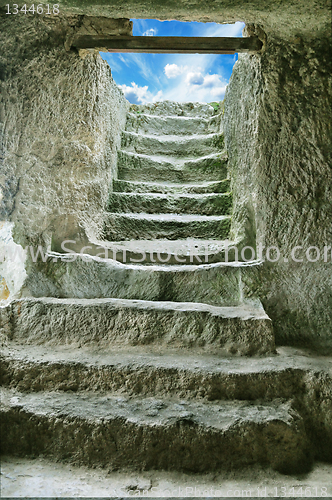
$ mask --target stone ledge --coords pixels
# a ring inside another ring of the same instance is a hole
[[[256,463],[269,464],[276,470],[286,472],[307,471],[311,465],[311,455],[303,421],[289,403],[277,401],[257,406],[247,402],[231,402],[222,404],[185,402],[177,400],[143,399],[90,394],[37,393],[28,395],[2,388],[2,453],[43,454],[81,464],[105,465],[113,467],[132,467],[139,470],[158,469],[200,472],[235,468]]]
[[[274,339],[271,321],[262,309],[248,306],[230,307],[216,307],[198,303],[184,303],[115,299],[83,299],[27,298],[14,301],[8,306],[0,308],[1,317],[7,330],[7,336],[21,343],[57,345],[68,344],[101,346],[106,349],[112,349],[116,346],[130,346],[143,345],[156,346],[166,352],[175,348],[192,348],[199,352],[238,355],[268,354],[274,351]],[[8,317],[10,317],[10,334],[8,334]]]
[[[303,397],[307,387],[311,387],[310,381],[319,374],[323,385],[328,386],[328,379],[332,379],[332,358],[308,357],[294,353],[294,349],[288,348],[288,355],[282,354],[274,356],[244,358],[212,356],[208,354],[194,353],[190,350],[174,350],[171,354],[145,346],[120,346],[109,352],[105,349],[91,346],[80,347],[64,345],[50,346],[19,344],[10,341],[2,348],[1,363],[1,385],[23,391],[109,391],[121,393],[125,390],[128,395],[155,396],[166,397],[175,396],[188,399],[229,400],[263,400],[267,401],[277,398]]]

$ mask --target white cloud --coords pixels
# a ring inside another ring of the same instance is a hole
[[[156,102],[164,100],[163,99],[163,91],[161,90],[159,90],[155,96],[153,98],[152,102]]]
[[[185,66],[179,66],[176,64],[166,64],[166,65],[164,68],[164,72],[167,78],[170,79],[175,78],[185,71],[188,68]]]
[[[202,72],[195,72],[189,71],[186,75],[185,79],[185,83],[189,91],[193,91],[201,89],[204,89],[210,92],[214,95],[222,95],[225,91],[227,83],[226,81],[222,79],[221,75],[215,74],[209,74],[203,75]],[[193,89],[194,86],[197,89]]]
[[[202,85],[204,82],[204,78],[201,72],[188,72],[186,76],[186,83],[189,85]]]
[[[121,85],[122,89],[130,102],[140,104],[164,99],[182,102],[187,101],[209,102],[223,99],[227,85],[227,81],[223,76],[224,72],[228,74],[231,62],[229,56],[225,67],[218,54],[175,54],[162,59],[156,55],[146,58],[144,54],[134,54],[121,54],[122,60],[125,70],[130,79],[136,79],[134,75],[136,71],[146,80],[140,80],[142,85],[146,81],[146,86],[140,86],[133,82],[129,85]],[[226,25],[207,23],[203,26],[197,23],[197,34],[195,24],[192,22],[192,36],[240,36],[244,23],[237,22],[231,25]],[[144,36],[155,36],[158,30],[142,20],[139,25],[140,31]],[[152,89],[163,89],[158,92]],[[114,70],[119,69],[114,64]],[[238,58],[234,55],[234,61]]]
[[[172,87],[164,91],[164,99],[180,101],[187,101],[210,102],[216,100],[222,100],[226,91],[227,81],[218,74],[210,74],[197,65],[195,67],[191,66],[181,73],[181,81]]]
[[[147,30],[143,33],[143,36],[155,36],[157,33],[157,29],[153,28],[151,28]]]
[[[203,74],[207,73],[211,68],[215,66],[215,62],[220,56],[216,54],[177,54],[169,56],[170,63],[165,66],[174,66],[174,62],[177,67],[181,68],[181,74],[189,72],[197,73],[200,72]]]
[[[158,91],[154,96],[148,89],[148,86],[144,86],[142,87],[138,86],[135,82],[131,82],[131,86],[123,85],[119,85],[128,101],[133,104],[144,104],[148,102],[155,102],[161,100],[163,95],[162,90]]]
[[[222,83],[221,76],[217,74],[214,74],[210,75],[206,75],[204,78],[203,86],[206,88],[213,88],[222,86]]]
[[[134,82],[129,85],[120,85],[127,99],[132,103],[137,104],[141,104],[163,100],[171,100],[180,102],[191,101],[204,102],[219,101],[224,98],[227,85],[227,80],[223,78],[221,74],[212,73],[211,68],[215,67],[213,55],[202,57],[198,56],[190,61],[191,65],[185,63],[186,60],[184,56],[177,57],[176,63],[171,63],[164,65],[164,73],[170,84],[164,86],[158,79],[158,74],[154,75],[154,78],[149,78],[150,85],[143,86],[139,86]],[[152,81],[154,87],[161,88],[158,92],[153,93],[149,89],[152,85]],[[147,64],[145,68],[145,73],[151,75],[152,70]],[[135,64],[140,66],[143,61],[135,57]],[[131,54],[131,56],[140,56],[140,54]]]
[[[147,96],[148,86],[140,87],[134,82],[132,82],[131,86],[123,85],[119,85],[122,90],[125,96],[129,101],[130,102],[134,104],[141,104],[143,101]]]

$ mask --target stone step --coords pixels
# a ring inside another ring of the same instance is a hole
[[[106,216],[103,236],[105,240],[114,241],[119,241],[133,239],[168,239],[172,240],[189,238],[214,239],[222,240],[228,238],[230,229],[231,217],[227,215],[223,216],[188,215],[166,214],[116,213],[110,213]]]
[[[230,191],[230,180],[226,179],[219,181],[204,182],[187,184],[160,182],[161,183],[152,182],[128,181],[117,179],[119,180],[113,180],[113,192],[121,192],[152,193],[172,194],[189,193],[197,194],[214,193],[225,193]]]
[[[52,252],[47,262],[39,262],[35,272],[31,274],[24,284],[26,292],[34,296],[44,296],[90,298],[108,298],[131,299],[147,301],[164,301],[208,304],[220,307],[241,305],[247,301],[247,291],[243,284],[244,279],[250,280],[253,272],[257,271],[257,264],[253,264],[236,262],[194,265],[161,265],[125,264],[109,259],[79,254],[59,254]]]
[[[160,182],[187,183],[203,181],[220,181],[226,179],[227,175],[227,164],[228,158],[226,152],[209,154],[200,158],[182,159],[154,154],[152,155],[145,155],[127,151],[119,150],[117,156],[118,174],[118,178],[123,180],[145,182]]]
[[[100,241],[94,245],[91,249],[87,249],[87,253],[97,256],[102,250],[107,253],[108,258],[124,263],[165,264],[191,264],[198,265],[206,263],[228,262],[241,261],[241,253],[235,243],[228,240],[210,240],[188,239],[180,240],[132,240],[113,242]]]
[[[205,118],[209,118],[217,114],[213,106],[209,104],[194,102],[186,102],[163,101],[155,103],[149,103],[142,105],[138,105],[134,104],[130,106],[129,111],[138,114],[145,114],[161,116],[185,116]]]
[[[118,193],[114,192],[110,194],[108,202],[108,210],[112,212],[134,213],[141,212],[152,214],[187,214],[210,215],[230,215],[232,208],[232,197],[231,193],[217,194],[170,194],[148,193]]]
[[[221,116],[220,114],[207,119],[199,117],[167,116],[159,116],[140,113],[131,113],[133,112],[127,114],[126,126],[126,131],[151,135],[160,135],[161,132],[166,135],[187,135],[220,133],[221,129]]]
[[[210,401],[227,400],[270,401],[277,398],[290,399],[295,396],[302,398],[306,392],[306,386],[312,373],[332,374],[332,358],[320,359],[298,351],[293,348],[279,348],[276,355],[265,357],[262,364],[262,357],[234,358],[188,352],[174,352],[170,354],[151,352],[151,347],[137,346],[123,346],[115,351],[106,352],[102,346],[98,349],[87,346],[78,347],[69,345],[54,346],[19,344],[8,340],[0,355],[1,363],[1,386],[25,392],[46,391],[69,391],[111,392],[120,394],[124,391],[131,396],[178,397],[188,399],[206,399]]]
[[[149,347],[149,351],[163,354],[184,351],[186,356],[189,350],[193,353],[206,353],[219,355],[265,355],[275,351],[274,338],[271,321],[262,308],[245,305],[234,307],[215,307],[204,304],[115,299],[62,299],[42,297],[15,300],[0,309],[0,318],[3,335],[20,344],[43,344],[47,346],[65,345],[77,347],[90,346],[95,349],[101,349],[106,354],[114,352],[114,348],[127,348],[134,345],[136,354],[141,346]]]
[[[190,157],[195,158],[214,153],[221,152],[224,148],[224,142],[223,135],[216,133],[205,135],[192,135],[188,136],[170,135],[144,135],[131,132],[123,131],[121,138],[121,149],[147,155],[154,154],[175,156],[179,158]]]
[[[303,420],[288,402],[275,401],[257,405],[250,402],[183,402],[177,399],[137,398],[107,394],[84,393],[79,394],[52,392],[26,394],[7,389],[1,389],[2,453],[26,455],[47,455],[59,460],[65,459],[77,463],[96,466],[121,467],[140,469],[187,470],[198,472],[236,468],[255,463],[268,464],[280,472],[305,471],[311,465],[309,441],[307,437]]]

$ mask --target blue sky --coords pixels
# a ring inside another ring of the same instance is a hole
[[[131,103],[141,104],[164,100],[209,102],[222,100],[231,74],[233,66],[237,59],[237,55],[193,54],[155,54],[133,53],[112,54],[101,52],[101,57],[109,63],[114,80],[122,89],[126,97]],[[222,25],[213,23],[206,23],[170,21],[141,20],[133,20],[133,35],[140,36],[242,36],[243,23],[239,23]]]

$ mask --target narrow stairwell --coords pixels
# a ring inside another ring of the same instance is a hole
[[[220,132],[220,115],[214,115],[214,109],[207,105],[180,106],[172,103],[155,106],[132,106],[127,118],[126,130],[122,137],[122,148],[118,153],[118,178],[114,183],[113,190],[109,202],[109,207],[112,212],[107,220],[106,238],[115,241],[127,240],[123,247],[135,247],[146,255],[145,264],[150,257],[151,262],[162,263],[197,263],[218,261],[222,259],[222,253],[229,234],[232,203],[229,180],[227,178],[227,155],[223,146],[223,136]],[[139,240],[136,244],[131,240]]]
[[[329,376],[323,365],[312,365],[302,355],[276,354],[271,321],[257,298],[253,298],[242,284],[243,276],[258,264],[234,261],[234,253],[225,254],[229,236],[232,201],[227,173],[227,159],[220,130],[221,115],[208,105],[166,102],[130,108],[118,158],[118,178],[112,185],[104,231],[104,245],[113,253],[114,259],[103,260],[92,256],[79,257],[73,262],[51,262],[55,296],[18,299],[1,310],[2,328],[9,340],[2,354],[2,452],[26,455],[43,454],[77,463],[120,468],[186,470],[192,472],[236,468],[260,462],[286,473],[308,470],[313,457],[310,448],[313,439],[310,397],[305,399],[306,384],[314,370]],[[319,427],[326,430],[327,442],[332,442],[332,432],[322,414]]]
[[[213,314],[218,317],[218,325],[225,319],[229,327],[229,334],[234,324],[234,333],[229,335],[226,342],[220,341],[223,334],[219,331],[217,342],[224,352],[248,354],[258,354],[274,352],[274,341],[271,323],[258,301],[250,301],[244,296],[240,276],[256,263],[234,262],[234,243],[229,240],[232,206],[232,197],[227,171],[227,158],[221,128],[221,112],[217,113],[212,106],[203,104],[163,102],[158,104],[140,106],[132,105],[127,116],[126,128],[122,135],[121,148],[118,153],[118,178],[114,181],[108,204],[109,212],[105,225],[105,240],[111,242],[109,248],[126,267],[122,267],[132,278],[121,298],[154,301],[160,311],[166,307],[179,311],[179,306],[192,318],[194,310],[204,312],[214,305]],[[196,328],[191,328],[192,344],[204,345],[212,333],[199,335]],[[181,329],[182,340],[186,338],[186,329]],[[205,330],[209,321],[205,321],[199,328]],[[122,293],[116,289],[116,298]],[[125,278],[117,281],[124,284]]]

